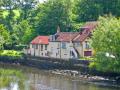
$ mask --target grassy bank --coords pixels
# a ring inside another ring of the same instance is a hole
[[[22,57],[23,56],[23,52],[19,51],[11,50],[0,50],[0,59],[2,60],[3,59],[7,59],[16,60]]]

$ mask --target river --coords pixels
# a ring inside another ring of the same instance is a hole
[[[102,86],[98,84],[94,84],[85,82],[84,80],[80,80],[76,78],[68,77],[61,75],[59,75],[53,74],[46,70],[42,70],[28,67],[18,66],[0,65],[0,68],[5,69],[5,70],[9,68],[10,69],[12,70],[13,69],[22,71],[22,74],[24,74],[24,79],[25,80],[21,79],[18,80],[22,80],[22,85],[21,83],[17,83],[20,81],[14,82],[10,81],[10,85],[5,87],[1,87],[0,90],[120,90],[120,88],[110,87],[102,85]]]

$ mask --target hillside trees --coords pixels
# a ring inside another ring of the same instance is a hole
[[[0,0],[0,24],[4,24],[4,25],[8,31],[11,35],[13,45],[21,43],[23,43],[23,41],[19,36],[18,33],[20,29],[18,28],[22,26],[21,23],[25,22],[29,23],[24,25],[29,28],[30,28],[30,31],[28,29],[26,30],[33,34],[30,38],[34,38],[32,37],[40,34],[41,35],[47,35],[54,34],[56,31],[56,29],[59,25],[61,29],[61,31],[69,31],[67,32],[74,31],[79,31],[79,28],[87,21],[97,21],[99,16],[103,16],[107,14],[111,14],[115,16],[115,17],[119,17],[120,15],[120,10],[119,12],[120,6],[120,0],[46,0],[46,1],[42,3],[38,3],[38,0]],[[21,32],[26,32],[26,31],[25,27],[21,28]],[[23,44],[27,44],[29,41],[24,40],[27,42]],[[19,42],[17,41],[19,38]],[[32,32],[31,31],[32,28]]]
[[[36,12],[34,13],[37,13],[35,18],[40,20],[35,23],[37,23],[36,25],[36,29],[39,33],[44,35],[45,34],[52,34],[56,32],[57,25],[58,26],[60,26],[63,31],[71,31],[72,18],[71,14],[72,16],[72,11],[74,4],[73,0],[48,0],[48,1],[43,4],[43,3],[38,5],[37,9],[35,10]]]
[[[79,22],[91,21],[95,21],[98,20],[99,16],[103,16],[106,15],[111,14],[117,17],[119,17],[120,15],[120,10],[119,12],[120,6],[120,0],[78,0],[76,5],[77,9],[76,14],[78,15],[77,20]]]
[[[34,32],[35,32],[32,27],[30,23],[29,23],[30,21],[28,19],[32,9],[34,8],[36,2],[35,1],[37,0],[1,0],[0,9],[1,13],[0,11],[1,14],[0,15],[1,19],[0,17],[1,20],[0,23],[5,25],[8,31],[6,32],[8,32],[12,35],[11,36],[12,41],[11,39],[12,46],[16,45],[17,44],[28,44],[26,43],[30,42],[32,36],[32,39],[35,34]],[[23,37],[20,37],[21,33],[22,32],[25,33]],[[25,37],[27,37],[27,41],[26,39]],[[32,35],[30,34],[31,32],[32,34]],[[28,36],[29,33],[29,38]],[[25,40],[22,39],[24,38]],[[22,25],[23,24],[25,25]],[[20,31],[21,29],[21,32]]]

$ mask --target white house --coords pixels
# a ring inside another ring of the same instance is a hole
[[[97,25],[97,23],[95,22],[87,22],[84,26],[80,28],[81,32],[60,32],[60,28],[58,26],[57,33],[55,34],[50,36],[49,42],[49,46],[48,50],[49,52],[49,56],[55,58],[60,58],[64,59],[77,58],[83,57],[92,56],[93,49],[90,46],[89,40],[92,32]]]
[[[28,49],[26,53],[31,55],[34,56],[46,57],[57,58],[65,59],[67,60],[71,58],[77,58],[91,56],[93,55],[93,50],[90,46],[90,45],[89,41],[93,30],[94,30],[97,25],[97,23],[95,22],[87,22],[84,26],[80,28],[80,32],[60,32],[60,28],[58,26],[57,32],[56,34],[48,36],[38,36],[34,39],[31,41],[29,51]]]
[[[47,57],[48,57],[48,51],[49,37],[47,36],[38,36],[30,42],[29,54],[33,56]]]

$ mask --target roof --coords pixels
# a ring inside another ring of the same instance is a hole
[[[62,41],[67,42],[73,40],[78,34],[79,36],[79,32],[60,32],[56,34],[57,36],[56,41]]]
[[[91,35],[92,30],[94,30],[94,28],[99,24],[96,22],[87,22],[84,26],[80,28],[81,30],[81,32],[60,32],[60,28],[59,28],[57,33],[53,35],[50,36],[50,41],[52,41],[57,42],[55,41],[62,42],[67,42],[71,41],[76,42],[82,42]]]
[[[31,43],[32,44],[48,44],[49,43],[48,39],[49,41],[49,36],[38,36],[32,40]]]
[[[87,22],[82,28],[81,26],[82,31],[78,36],[73,39],[73,41],[78,41],[83,42],[86,38],[90,36],[91,33],[98,24],[97,22]]]
[[[88,22],[82,27],[80,28],[83,29],[90,29],[91,30],[95,28],[98,24],[98,22],[94,21],[90,22]]]

